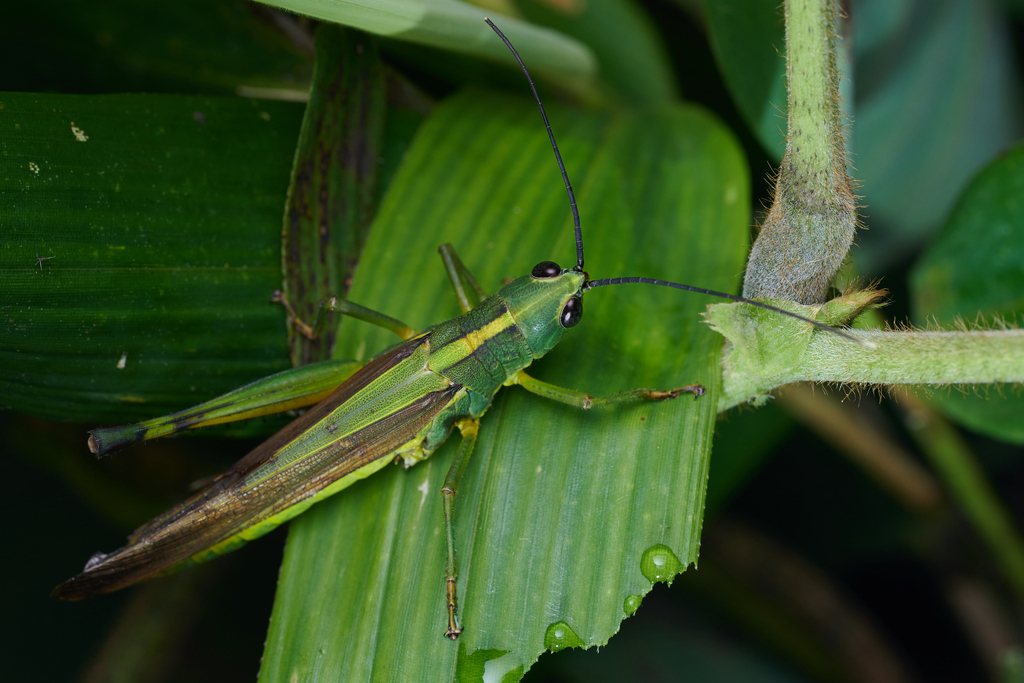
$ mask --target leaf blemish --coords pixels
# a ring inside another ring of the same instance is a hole
[[[71,122],[71,130],[75,137],[77,141],[82,142],[86,142],[88,139],[88,135],[86,135],[84,131],[76,126],[74,122]]]
[[[419,509],[421,510],[426,500],[428,494],[429,488],[429,480],[425,479],[421,485],[416,488],[421,492],[421,500],[419,505]]]

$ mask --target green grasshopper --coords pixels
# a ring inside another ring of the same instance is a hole
[[[111,591],[220,555],[260,536],[326,498],[400,458],[408,467],[430,456],[457,428],[463,437],[441,490],[447,541],[446,571],[447,637],[456,639],[461,631],[457,608],[453,508],[458,485],[475,446],[480,421],[500,387],[516,384],[533,393],[582,409],[634,402],[673,399],[683,393],[704,394],[698,383],[667,390],[637,389],[601,398],[534,379],[524,370],[558,344],[567,330],[581,322],[583,294],[599,286],[646,283],[699,292],[770,309],[846,336],[840,332],[787,311],[741,297],[685,285],[639,277],[591,279],[584,269],[582,234],[576,200],[548,120],[528,70],[507,38],[487,20],[521,65],[537,101],[569,198],[576,238],[577,264],[567,270],[550,261],[539,262],[529,275],[513,280],[488,298],[449,244],[439,248],[463,314],[421,333],[385,315],[346,301],[328,300],[312,326],[299,321],[282,295],[276,295],[306,335],[315,336],[323,325],[325,311],[335,311],[391,330],[403,340],[361,366],[353,362],[329,361],[282,372],[185,411],[135,425],[91,431],[89,448],[100,456],[120,446],[195,427],[241,419],[317,404],[214,480],[207,488],[136,530],[121,550],[93,555],[82,572],[54,589],[53,597],[76,600]]]

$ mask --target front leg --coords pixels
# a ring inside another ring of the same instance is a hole
[[[682,393],[693,393],[695,397],[702,396],[706,389],[701,385],[693,384],[669,390],[654,390],[643,388],[602,397],[594,397],[582,392],[557,386],[537,379],[520,370],[508,380],[505,384],[516,384],[533,393],[577,408],[586,410],[595,407],[642,401],[657,401],[675,398]]]

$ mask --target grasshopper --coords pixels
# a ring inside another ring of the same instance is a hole
[[[488,297],[449,244],[439,249],[463,314],[421,332],[385,315],[350,302],[328,299],[312,326],[299,321],[282,294],[274,297],[288,309],[300,330],[311,337],[317,335],[329,310],[389,329],[403,340],[361,366],[350,362],[327,361],[280,373],[185,411],[135,425],[90,432],[89,448],[100,456],[118,447],[186,429],[317,404],[189,499],[136,530],[122,549],[92,556],[81,573],[54,589],[54,598],[76,600],[111,591],[220,555],[264,534],[321,501],[398,459],[410,466],[430,456],[457,428],[462,439],[441,490],[447,543],[446,571],[447,638],[456,639],[462,630],[458,617],[453,512],[459,482],[474,450],[480,422],[500,387],[516,384],[530,392],[583,410],[632,402],[669,400],[688,392],[699,398],[705,391],[698,383],[666,390],[641,388],[601,398],[550,384],[528,375],[525,370],[559,343],[568,330],[582,321],[582,297],[593,288],[623,284],[652,284],[703,293],[770,309],[846,336],[823,325],[774,306],[715,291],[643,277],[592,279],[584,269],[582,230],[575,198],[546,114],[528,70],[507,38],[487,19],[522,67],[540,110],[569,198],[576,239],[576,264],[568,269],[546,260]]]

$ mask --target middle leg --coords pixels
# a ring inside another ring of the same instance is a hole
[[[459,301],[460,307],[464,314],[482,301],[487,295],[467,267],[462,263],[451,244],[446,243],[440,246],[438,250],[444,263],[451,284]]]

